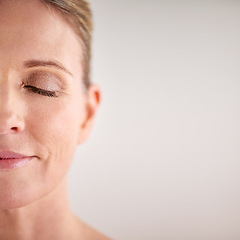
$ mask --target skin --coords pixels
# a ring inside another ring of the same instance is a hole
[[[92,84],[86,93],[83,88],[82,79],[83,70],[81,66],[82,56],[82,49],[78,38],[73,29],[62,17],[58,12],[47,7],[38,0],[24,0],[18,1],[9,0],[0,2],[0,151],[8,150],[30,156],[34,156],[29,164],[23,167],[9,170],[0,169],[0,239],[36,240],[47,239],[57,240],[66,239],[109,239],[82,222],[71,212],[67,195],[66,175],[73,159],[76,146],[84,142],[90,134],[101,97],[101,90],[96,84]],[[60,67],[40,64],[39,61],[54,61],[61,65],[65,70]]]

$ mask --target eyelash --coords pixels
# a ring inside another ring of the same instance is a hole
[[[37,94],[49,97],[58,97],[55,91],[50,91],[42,89],[29,85],[26,85],[23,87],[30,91]]]

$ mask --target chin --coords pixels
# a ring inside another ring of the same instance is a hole
[[[24,191],[22,191],[15,189],[11,188],[13,189],[2,190],[4,191],[1,190],[0,201],[0,209],[5,210],[10,209],[14,209],[23,207],[32,203],[39,199],[39,196],[35,196],[37,195],[32,193],[28,190]]]
[[[15,183],[17,184],[12,184],[8,183],[8,187],[4,186],[0,183],[0,209],[4,210],[11,209],[21,208],[34,203],[45,197],[51,191],[48,191],[40,186],[38,186],[34,183],[30,184],[29,182],[22,185],[19,181]]]

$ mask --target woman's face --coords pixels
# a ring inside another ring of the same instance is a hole
[[[82,81],[83,70],[81,66],[81,48],[77,36],[72,29],[57,12],[50,9],[37,0],[30,0],[18,1],[6,0],[0,2],[0,156],[2,151],[10,151],[33,157],[25,166],[8,169],[0,169],[0,208],[13,208],[23,206],[40,198],[53,190],[65,175],[71,163],[76,145],[84,140],[90,131],[89,116],[93,114],[98,101],[93,97],[100,93],[95,89],[89,99],[83,90]],[[93,103],[90,115],[88,109]]]

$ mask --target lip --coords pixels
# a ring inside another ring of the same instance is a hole
[[[10,151],[0,151],[0,169],[14,169],[22,167],[26,165],[31,162],[31,160],[35,157],[33,156],[29,156],[14,152]]]

